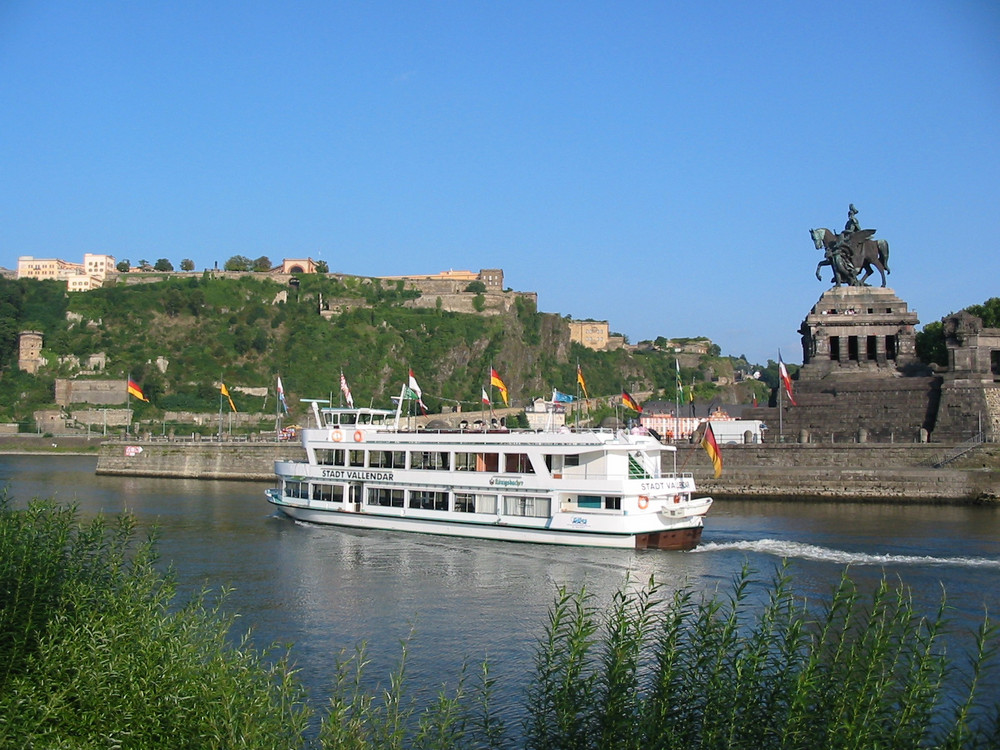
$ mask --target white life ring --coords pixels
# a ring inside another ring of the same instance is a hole
[[[638,509],[643,510],[647,508],[649,503],[649,497],[641,494],[638,498]]]
[[[332,431],[332,435],[331,435],[333,442],[341,442],[343,439],[343,434],[341,430],[337,429]]]
[[[364,435],[362,431],[356,430],[354,434],[353,438],[355,442],[362,442],[364,439]]]

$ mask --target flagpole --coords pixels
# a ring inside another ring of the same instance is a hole
[[[679,360],[675,358],[676,377],[675,390],[675,426],[673,438],[673,443],[677,443],[679,440],[679,414],[680,392],[682,384],[680,379]]]
[[[223,394],[220,386],[220,403],[218,421],[218,438],[220,442],[222,441],[223,429],[223,421],[222,417],[223,411]],[[224,385],[224,381],[220,376],[220,383]]]
[[[779,373],[778,396],[779,422],[779,442],[783,443],[783,405],[782,392],[784,385],[781,381],[781,377],[780,364],[781,360],[780,349],[778,350],[779,364]]]
[[[488,427],[492,426],[494,417],[493,398],[493,388],[494,388],[492,375],[494,368],[493,362],[491,360],[488,378],[491,386],[490,390],[489,419],[489,423]]]
[[[578,430],[579,428],[579,420],[581,387],[580,382],[580,374],[581,372],[579,360],[577,362],[577,367],[576,390],[577,402],[574,407],[575,425]]]
[[[127,375],[126,388],[126,394],[127,398],[126,405],[127,411],[130,416],[129,423],[126,424],[126,435],[128,435],[131,424],[131,417],[130,394],[129,387],[128,385],[131,381],[131,376],[130,371]]]

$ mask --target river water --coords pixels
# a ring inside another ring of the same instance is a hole
[[[706,519],[703,544],[694,552],[591,550],[372,531],[345,530],[297,523],[275,513],[264,497],[265,484],[253,483],[95,476],[93,456],[0,456],[0,484],[20,507],[36,496],[78,505],[82,517],[130,511],[143,526],[159,526],[162,559],[174,566],[184,596],[203,587],[233,587],[225,608],[240,613],[240,628],[252,628],[254,644],[289,643],[302,678],[319,704],[329,686],[336,654],[367,642],[371,681],[384,684],[400,653],[400,641],[413,632],[407,671],[409,686],[427,694],[455,681],[465,660],[473,670],[488,657],[509,722],[517,719],[536,644],[558,586],[585,587],[604,603],[627,577],[642,583],[652,576],[670,586],[688,584],[701,591],[723,590],[746,563],[768,579],[783,558],[790,560],[797,590],[813,598],[826,598],[847,565],[854,579],[870,586],[884,575],[911,586],[916,599],[932,614],[945,589],[956,626],[975,629],[986,610],[1000,614],[1000,508],[773,502],[717,502]]]

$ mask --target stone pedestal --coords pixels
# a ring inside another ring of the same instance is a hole
[[[831,289],[824,293],[800,326],[803,345],[803,366],[799,376],[800,380],[821,379],[831,374],[860,374],[876,376],[895,376],[899,370],[917,362],[915,346],[915,328],[918,323],[917,315],[889,288],[843,286]]]
[[[933,429],[942,380],[919,366],[915,348],[917,317],[892,289],[868,287],[837,287],[824,292],[800,326],[803,345],[803,365],[794,384],[796,406],[784,401],[781,413],[774,407],[761,411],[774,437],[779,424],[785,440],[818,443],[916,443]]]

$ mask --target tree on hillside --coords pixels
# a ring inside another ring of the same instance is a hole
[[[270,260],[267,256],[261,256],[252,262],[252,270],[256,272],[267,272],[272,268],[272,264]]]
[[[142,271],[148,271],[152,270],[152,267],[147,260],[143,259],[138,262],[138,268]]]
[[[224,265],[224,271],[252,271],[253,262],[248,257],[241,255],[234,255],[227,260]]]
[[[195,265],[193,260],[189,259],[183,259],[180,264],[181,270],[189,272],[195,270]]]
[[[123,273],[129,272],[131,265],[129,259],[123,259],[116,264],[116,268],[118,272]]]
[[[167,258],[158,259],[154,265],[154,270],[162,272],[167,272],[175,270],[172,264]]]
[[[322,260],[320,260],[315,263],[316,272],[323,274],[329,273],[329,268],[327,262]]]

